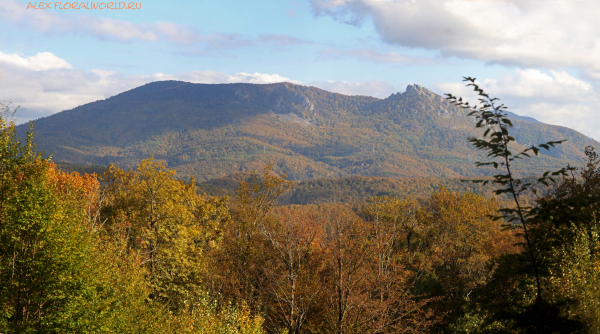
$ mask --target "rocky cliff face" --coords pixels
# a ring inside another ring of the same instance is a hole
[[[391,101],[398,101],[415,100],[419,101],[415,105],[416,108],[410,109],[414,112],[432,112],[446,119],[450,118],[452,116],[465,116],[466,112],[462,109],[450,104],[446,99],[441,96],[434,93],[428,89],[416,84],[412,85],[408,85],[405,92],[401,93],[396,93],[387,98]],[[393,107],[396,109],[401,109],[401,104],[397,104]]]
[[[288,83],[283,83],[279,84],[275,84],[271,90],[249,92],[248,87],[242,88],[238,88],[235,90],[232,98],[241,103],[252,103],[257,100],[263,100],[270,110],[276,113],[286,114],[300,111],[304,111],[308,113],[314,112],[315,107],[309,98],[300,93],[291,90]]]

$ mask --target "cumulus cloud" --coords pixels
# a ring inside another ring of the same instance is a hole
[[[0,63],[11,65],[36,71],[40,71],[52,69],[69,68],[73,67],[67,62],[64,59],[60,58],[49,52],[45,52],[39,53],[35,56],[27,57],[22,57],[17,54],[5,54],[0,52]]]
[[[516,69],[514,75],[506,75],[498,79],[489,79],[478,80],[478,84],[488,92],[493,94],[538,101],[540,100],[556,102],[582,102],[595,100],[597,95],[593,87],[590,83],[574,77],[563,70],[552,70],[545,72],[535,69]],[[458,83],[440,83],[437,88],[451,93],[464,95],[474,98],[476,95],[472,92],[472,88]]]
[[[564,71],[551,71],[545,72],[535,69],[529,69],[523,70],[517,69],[513,75],[506,75],[498,79],[488,79],[478,80],[478,84],[491,96],[501,98],[500,102],[508,106],[509,110],[523,116],[531,116],[544,123],[565,126],[574,129],[600,141],[600,116],[597,107],[600,103],[600,96],[591,84],[580,79],[574,77]],[[441,83],[436,86],[438,91],[463,97],[472,104],[478,104],[477,96],[470,87],[457,83]]]
[[[378,33],[385,42],[398,45],[436,50],[443,55],[480,60],[487,62],[521,66],[525,68],[544,67],[551,68],[570,67],[595,72],[600,72],[600,30],[596,29],[597,19],[600,14],[600,2],[591,0],[519,1],[508,1],[420,0],[380,1],[374,0],[310,0],[315,15],[326,15],[346,24],[359,25],[371,18]]]
[[[361,95],[372,96],[380,98],[385,98],[397,91],[394,86],[386,82],[377,80],[372,80],[368,81],[353,82],[343,81],[317,81],[308,83],[311,85],[325,90],[347,95]]]
[[[191,53],[196,55],[200,54],[207,55],[221,55],[223,49],[258,46],[267,46],[284,47],[307,43],[307,41],[283,34],[262,35],[257,38],[251,38],[238,34],[206,33],[199,31],[192,26],[163,21],[148,23],[135,23],[103,17],[95,17],[79,14],[72,14],[68,16],[59,15],[49,11],[41,10],[27,10],[26,5],[12,0],[2,0],[0,4],[0,18],[13,23],[21,27],[33,28],[47,34],[69,33],[90,36],[103,40],[113,39],[120,41],[144,41],[149,42],[162,40],[191,48]]]
[[[484,84],[490,91],[494,91],[498,94],[503,94],[530,99],[560,102],[582,102],[596,100],[596,94],[591,84],[580,79],[574,77],[563,70],[551,70],[547,73],[534,69],[521,70],[517,68],[515,76],[509,75],[505,76],[498,80],[494,79],[485,79]]]
[[[15,106],[20,105],[21,109],[17,114],[19,124],[32,119],[48,116],[54,113],[106,98],[153,81],[170,80],[180,80],[195,83],[236,83],[240,82],[262,84],[284,82],[301,83],[277,74],[253,73],[241,73],[230,74],[213,71],[193,71],[174,74],[153,73],[155,74],[126,76],[116,71],[74,69],[67,61],[47,52],[30,57],[13,54],[5,54],[0,51],[0,100],[11,100]]]

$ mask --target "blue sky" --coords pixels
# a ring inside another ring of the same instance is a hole
[[[600,24],[596,23],[600,10],[599,1],[577,0],[271,0],[170,1],[144,0],[135,2],[142,9],[128,10],[89,9],[56,9],[53,1],[49,9],[32,9],[33,2],[18,0],[0,0],[0,100],[9,100],[20,106],[19,121],[23,122],[108,97],[155,80],[178,80],[207,83],[249,82],[260,83],[288,81],[351,95],[369,95],[383,98],[395,92],[403,92],[408,84],[418,83],[439,94],[448,93],[470,96],[461,81],[462,76],[476,76],[490,94],[502,98],[515,113],[534,117],[547,123],[567,126],[600,140],[597,91],[600,75]]]

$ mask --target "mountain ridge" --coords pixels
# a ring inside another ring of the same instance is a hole
[[[318,88],[287,83],[263,84],[195,84],[178,81],[160,81],[144,85],[103,100],[90,103],[37,120],[36,125],[38,146],[60,162],[106,165],[113,162],[125,168],[153,155],[179,171],[180,176],[195,176],[200,180],[208,180],[240,171],[259,169],[268,161],[273,161],[278,172],[288,172],[293,180],[304,180],[324,177],[343,177],[357,175],[400,178],[407,177],[451,177],[489,175],[495,171],[473,167],[473,161],[485,158],[467,144],[466,137],[478,134],[464,110],[448,103],[444,98],[419,85],[409,85],[405,92],[392,94],[384,99],[366,96],[352,96],[329,92]],[[550,140],[570,139],[565,145],[522,166],[521,173],[532,174],[569,163],[576,164],[583,156],[583,147],[598,143],[571,129],[516,118],[512,131],[518,143],[515,149]],[[17,129],[22,136],[26,129],[22,124]]]

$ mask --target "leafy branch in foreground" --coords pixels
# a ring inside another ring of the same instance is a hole
[[[498,195],[505,193],[512,195],[517,208],[505,208],[498,210],[509,217],[509,223],[517,221],[520,225],[511,224],[510,227],[522,227],[526,245],[525,249],[534,271],[536,284],[536,304],[543,303],[539,264],[538,257],[540,253],[535,250],[530,233],[528,222],[531,217],[531,207],[523,206],[520,197],[525,191],[530,190],[537,193],[534,187],[539,184],[543,184],[547,186],[549,181],[554,183],[556,176],[568,177],[568,172],[576,169],[568,166],[553,172],[547,171],[539,178],[535,184],[525,183],[520,179],[516,178],[511,168],[517,159],[531,158],[531,153],[537,156],[542,149],[548,150],[558,144],[562,143],[567,140],[553,141],[529,147],[515,155],[511,151],[511,144],[516,141],[509,133],[509,128],[513,126],[505,111],[507,107],[503,104],[499,104],[497,98],[491,98],[476,82],[476,78],[464,77],[464,81],[468,82],[467,86],[471,86],[478,95],[481,106],[472,105],[451,94],[446,94],[448,100],[454,104],[470,111],[468,115],[476,118],[476,128],[484,129],[483,138],[471,137],[467,140],[480,150],[487,152],[487,157],[490,161],[483,162],[477,161],[475,166],[492,166],[496,169],[500,167],[505,168],[506,172],[494,175],[492,180],[474,180],[470,182],[487,184],[489,182],[499,185],[503,188],[494,191]],[[497,216],[496,221],[504,216]]]

